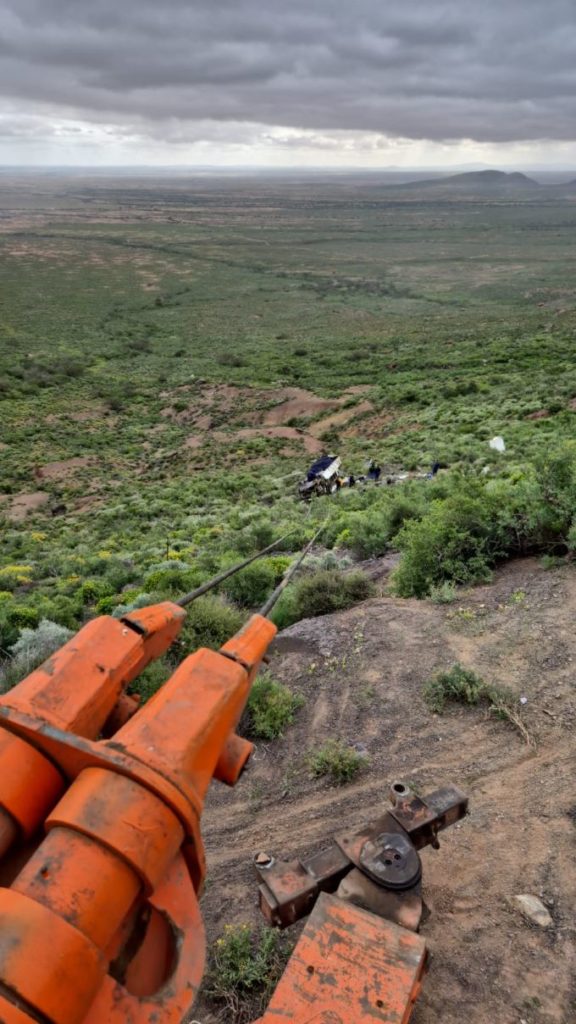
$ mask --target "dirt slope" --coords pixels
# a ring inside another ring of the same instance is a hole
[[[213,787],[205,820],[210,883],[202,904],[211,938],[228,922],[259,921],[249,860],[260,848],[281,854],[310,852],[337,830],[356,825],[378,813],[391,779],[407,778],[423,792],[450,780],[467,789],[471,803],[470,817],[444,835],[440,852],[424,851],[424,895],[432,914],[422,927],[432,953],[431,969],[413,1019],[416,1024],[573,1024],[576,1020],[576,808],[575,757],[576,575],[570,567],[547,572],[528,559],[501,569],[492,585],[475,589],[451,607],[379,597],[345,613],[297,624],[280,637],[271,670],[307,697],[296,724],[282,741],[261,745],[235,792]],[[430,714],[421,698],[422,683],[434,671],[457,661],[473,668],[490,681],[505,684],[528,699],[524,718],[536,741],[531,749],[507,726],[475,710],[454,710],[441,717]],[[357,782],[337,790],[309,779],[303,762],[306,752],[331,735],[367,745],[371,764]],[[545,932],[528,923],[507,905],[509,895],[531,892],[545,900],[555,922]],[[214,1018],[200,1005],[194,1018],[206,1024]]]

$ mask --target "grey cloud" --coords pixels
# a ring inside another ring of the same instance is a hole
[[[347,130],[435,140],[471,139],[496,142],[542,138],[574,139],[576,135],[576,8],[571,0],[483,0],[407,0],[402,4],[376,0],[358,0],[348,7],[335,0],[121,0],[0,0],[0,93],[9,100],[61,112],[125,124],[134,121],[152,137],[162,136],[161,124],[170,118],[185,123],[215,121],[287,126],[320,133]]]

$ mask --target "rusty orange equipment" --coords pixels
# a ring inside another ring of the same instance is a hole
[[[204,970],[205,940],[198,902],[206,873],[200,823],[205,795],[213,778],[235,785],[253,747],[235,733],[256,672],[277,630],[264,615],[256,615],[218,652],[202,649],[187,657],[155,696],[141,709],[123,694],[126,687],[151,660],[166,651],[179,632],[186,614],[180,605],[166,602],[117,618],[103,617],[90,622],[69,643],[0,700],[0,894],[0,1024],[181,1024],[192,1006]],[[289,1021],[341,1024],[382,1021],[407,1022],[425,967],[425,946],[419,935],[333,894],[336,886],[325,885],[309,922],[261,1024]],[[334,973],[335,982],[326,983],[326,964]]]

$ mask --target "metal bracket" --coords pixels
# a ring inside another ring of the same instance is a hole
[[[393,806],[374,822],[357,831],[338,835],[324,851],[302,859],[281,860],[260,852],[253,861],[259,883],[260,910],[270,924],[284,929],[309,913],[321,892],[334,893],[349,873],[356,869],[372,885],[413,901],[415,893],[418,897],[422,866],[417,851],[426,846],[438,847],[438,832],[460,820],[467,813],[468,799],[456,786],[449,785],[437,790],[424,799],[417,796],[404,783],[394,782],[390,792]],[[390,918],[396,921],[402,914],[401,901],[396,898],[385,902],[391,909]],[[412,921],[419,922],[420,914],[412,914]],[[362,891],[369,889],[369,885],[362,885]]]

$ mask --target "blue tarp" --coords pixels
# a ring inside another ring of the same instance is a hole
[[[328,468],[335,459],[337,457],[333,455],[326,455],[328,456],[323,456],[312,465],[309,470],[307,476],[308,481],[312,481],[323,471]]]

